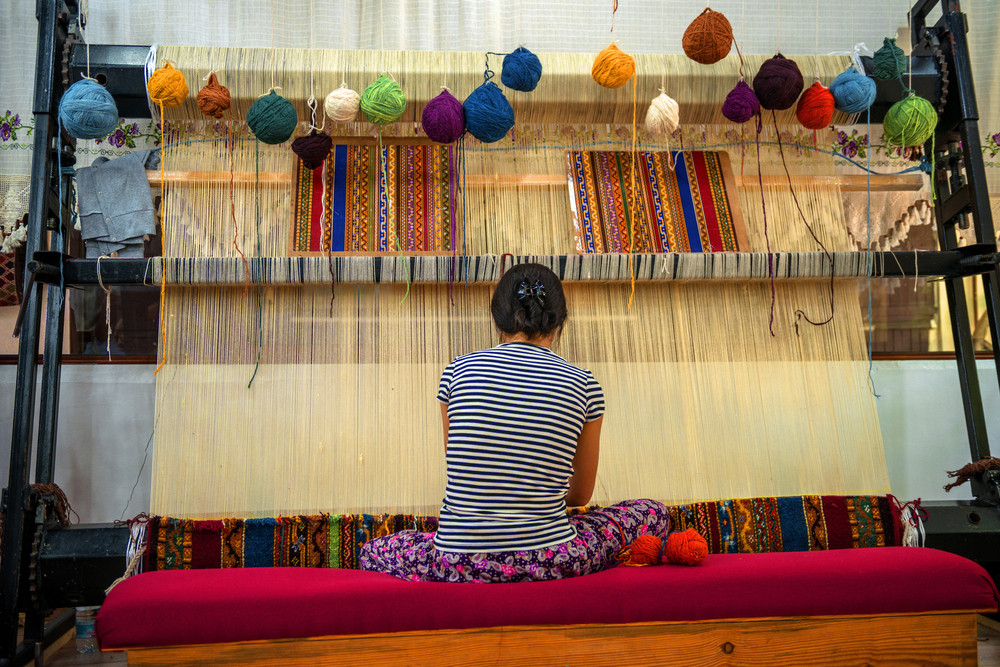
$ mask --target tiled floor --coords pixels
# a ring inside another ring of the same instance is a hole
[[[47,657],[45,663],[46,667],[70,667],[83,665],[106,664],[126,664],[127,660],[125,653],[76,653],[74,634],[70,633],[63,638],[64,643]],[[978,654],[980,667],[1000,667],[1000,622],[982,617],[979,626],[979,649]]]

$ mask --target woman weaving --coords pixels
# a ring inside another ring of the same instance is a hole
[[[447,460],[447,485],[437,533],[405,531],[367,541],[361,553],[361,569],[380,571],[413,581],[504,582],[559,579],[596,572],[614,565],[616,552],[645,532],[666,537],[670,520],[664,505],[652,500],[633,500],[570,518],[565,507],[586,505],[592,495],[596,481],[601,426],[605,407],[602,389],[589,370],[576,368],[550,349],[568,317],[562,285],[555,273],[538,264],[521,264],[504,273],[493,294],[490,309],[501,339],[498,346],[458,357],[443,372],[439,388]]]

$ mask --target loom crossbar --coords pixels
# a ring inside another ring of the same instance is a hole
[[[332,260],[322,257],[248,258],[250,281],[273,285],[329,284],[331,260],[337,283],[416,283],[438,284],[450,282],[490,283],[498,281],[504,265],[534,261],[548,266],[566,282],[626,282],[631,281],[630,258],[636,281],[653,282],[705,280],[758,281],[769,280],[768,253],[667,253],[626,255],[517,255],[505,260],[499,255],[468,256],[383,256],[333,255]],[[832,275],[838,279],[871,277],[948,277],[970,275],[992,270],[1000,260],[996,253],[981,252],[979,246],[968,246],[959,250],[941,251],[851,253],[772,253],[774,279],[779,280],[826,280]],[[248,271],[240,258],[103,259],[99,267],[96,260],[67,259],[60,274],[59,253],[37,253],[27,267],[37,280],[51,284],[98,284],[98,272],[104,285],[161,284],[165,274],[167,284],[204,285],[244,285]]]

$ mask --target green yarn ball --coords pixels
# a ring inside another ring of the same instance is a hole
[[[886,37],[882,48],[878,49],[873,55],[873,69],[872,76],[876,79],[885,80],[898,79],[906,70],[906,57],[903,50],[896,45],[896,40]]]
[[[360,100],[360,107],[368,121],[375,124],[384,125],[394,122],[401,117],[406,107],[406,97],[399,85],[390,77],[384,74],[365,89]]]
[[[887,113],[883,121],[884,138],[888,144],[903,147],[923,145],[932,135],[936,127],[938,119],[936,111],[930,102],[921,97],[912,94],[906,98],[894,104]]]
[[[292,103],[272,90],[269,94],[257,100],[248,111],[246,119],[248,125],[258,140],[271,145],[283,143],[289,139],[295,130],[298,120],[296,111]]]

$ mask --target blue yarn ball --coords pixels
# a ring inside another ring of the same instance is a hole
[[[849,67],[846,71],[836,77],[830,85],[829,89],[834,97],[835,107],[839,111],[850,114],[860,113],[868,109],[876,99],[876,85],[873,79],[859,72],[854,67]]]
[[[293,104],[272,90],[269,94],[255,101],[248,111],[246,118],[247,123],[256,138],[264,143],[273,145],[282,143],[288,140],[294,132],[298,122],[297,114]]]
[[[59,105],[59,118],[68,135],[80,139],[96,139],[105,137],[115,130],[119,121],[118,111],[112,95],[101,85],[94,80],[84,79],[73,84],[63,95]]]
[[[504,57],[501,74],[501,80],[505,87],[520,91],[530,92],[536,87],[542,72],[542,65],[537,56],[523,47],[519,47]]]
[[[468,96],[463,105],[465,113],[466,127],[471,134],[484,143],[491,143],[501,140],[515,124],[513,109],[497,85],[489,81],[481,85]]]

